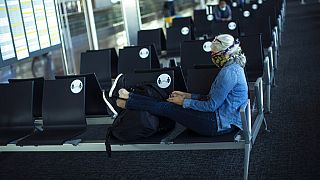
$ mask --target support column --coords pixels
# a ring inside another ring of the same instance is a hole
[[[137,33],[141,28],[141,16],[140,12],[139,1],[137,0],[121,0],[121,4],[122,12],[124,23],[124,28],[126,32],[127,39],[128,45],[137,45]]]
[[[91,0],[82,0],[84,11],[86,26],[88,37],[89,44],[90,50],[97,50],[99,49],[96,28],[94,16],[92,2]]]
[[[205,9],[206,7],[206,5],[205,0],[200,0],[200,7],[201,9]]]
[[[65,3],[65,0],[60,0],[56,2],[56,8],[60,33],[61,41],[62,48],[61,48],[63,64],[64,66],[64,73],[67,75],[74,74],[78,73],[76,72],[75,59],[73,53],[73,49],[70,31],[67,11]],[[59,5],[62,4],[62,6]]]

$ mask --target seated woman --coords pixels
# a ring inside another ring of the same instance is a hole
[[[177,122],[197,133],[206,136],[214,136],[228,133],[234,130],[234,125],[242,130],[242,124],[240,116],[240,106],[244,104],[248,98],[248,88],[244,71],[246,60],[245,56],[241,52],[240,43],[231,36],[227,34],[217,36],[213,41],[211,46],[212,52],[212,62],[216,65],[221,68],[221,70],[212,85],[209,93],[204,99],[203,96],[177,91],[172,92],[167,101],[161,101],[148,97],[129,92],[116,84],[123,78],[122,73],[118,76],[109,93],[109,96],[117,97],[116,103],[118,107],[125,109],[140,110],[145,110],[155,115],[164,116]]]

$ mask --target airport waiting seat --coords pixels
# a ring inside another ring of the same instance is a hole
[[[205,9],[196,9],[198,10],[194,10],[193,15],[194,13],[194,29],[195,37],[198,38],[205,36],[207,36],[211,34],[211,24],[213,23],[214,19],[213,20],[213,15],[207,14]]]
[[[265,108],[265,112],[270,112],[271,107],[270,103],[271,99],[271,75],[269,58],[268,57],[264,57],[263,52],[263,48],[262,43],[261,34],[256,34],[258,35],[244,36],[239,37],[239,41],[240,40],[243,53],[246,55],[247,61],[245,69],[246,71],[248,82],[255,83],[258,78],[262,78],[265,86],[265,101],[266,105],[264,106]]]
[[[220,71],[221,70],[214,65],[215,64],[209,65],[195,65],[192,67],[188,68],[188,74],[189,76],[187,78],[187,86],[190,93],[205,95],[209,94],[209,92],[211,88],[211,86],[214,80]]]
[[[40,78],[21,79],[10,79],[8,80],[10,84],[13,84],[22,82],[26,82],[30,81],[33,82],[33,96],[32,94],[33,100],[32,99],[33,104],[32,106],[33,116],[35,118],[41,118],[42,116],[42,108],[43,90],[44,78],[42,77],[38,77]]]
[[[269,58],[270,79],[273,84],[275,84],[275,72],[274,72],[276,68],[278,59],[277,54],[277,48],[275,36],[275,33],[272,31],[270,21],[270,17],[260,17],[256,18],[252,18],[239,21],[240,35],[243,36],[248,36],[252,35],[261,34],[262,36],[262,42],[264,50],[264,56]],[[253,27],[252,24],[256,24]]]
[[[266,17],[259,17],[253,18],[243,19],[239,21],[239,28],[240,36],[246,36],[259,34],[261,33],[262,35],[262,40],[264,49],[265,48],[272,46],[272,42],[273,40],[272,35],[272,31],[270,21],[270,17],[268,16]]]
[[[138,70],[133,73],[130,73],[124,74],[125,78],[125,86],[126,88],[130,88],[138,85],[149,84],[159,87],[165,90],[165,92],[169,95],[174,89],[174,72],[172,69],[168,69],[164,68],[165,69],[156,68],[158,69],[142,69]]]
[[[267,1],[265,2],[261,5],[257,14],[257,16],[264,17],[270,16],[270,18],[271,26],[273,27],[277,26],[277,17],[278,11],[277,13],[278,9],[277,4],[275,0],[270,0],[272,1]]]
[[[169,91],[177,90],[178,91],[188,92],[187,86],[186,85],[186,81],[182,71],[181,66],[177,66],[175,67],[166,68],[147,70],[141,70],[135,71],[135,74],[140,74],[141,77],[145,79],[148,78],[150,79],[149,82],[152,82],[154,78],[154,76],[159,76],[160,74],[158,73],[168,73],[172,78],[173,76],[173,85]],[[136,81],[132,81],[131,84],[138,83],[140,83]],[[139,81],[145,82],[145,80],[141,80],[141,78]],[[173,71],[173,75],[172,73],[171,71]],[[129,79],[131,78],[129,77],[128,77]],[[133,77],[132,79],[134,79]],[[170,91],[169,93],[171,93]],[[148,75],[149,74],[151,75]]]
[[[172,27],[178,28],[189,27],[190,27],[192,39],[194,39],[194,22],[192,17],[190,16],[186,16],[188,17],[175,17],[172,22]]]
[[[95,117],[106,116],[110,116],[111,112],[108,112],[107,107],[104,101],[103,100],[103,91],[108,92],[109,90],[110,89],[105,89],[101,87],[100,83],[99,83],[95,74],[92,73],[90,74],[70,75],[66,76],[56,76],[56,79],[66,79],[64,80],[79,78],[85,78],[85,111],[86,117]]]
[[[129,46],[119,50],[119,54],[118,71],[119,75],[121,73],[127,74],[128,73],[133,73],[135,70],[144,69],[160,68],[160,65],[159,60],[157,54],[153,45],[148,45],[150,46]]]
[[[193,24],[193,20],[191,16],[186,16],[188,17],[177,17],[173,19],[172,26],[175,27],[183,27],[187,26],[192,27],[194,23]]]
[[[158,55],[161,55],[161,51],[167,50],[166,49],[166,40],[162,28],[160,28],[156,29],[140,30],[138,32],[138,46],[145,46],[153,44],[155,48]]]
[[[169,27],[171,28],[167,28],[167,45],[166,43],[167,51],[167,57],[176,57],[180,56],[180,44],[185,41],[192,40],[194,39],[192,33],[194,32],[192,32],[190,27]]]
[[[247,77],[249,82],[254,82],[258,78],[263,76],[263,62],[264,60],[262,43],[261,34],[256,34],[258,35],[244,36],[239,37],[239,38],[241,45],[242,50],[246,57],[247,61],[245,68],[247,73]]]
[[[243,14],[241,8],[240,7],[236,7],[230,6],[232,13],[232,20],[235,21],[239,20],[239,19],[243,18]]]
[[[218,22],[212,23],[211,28],[211,35],[208,36],[210,37],[214,37],[220,34],[229,34],[235,37],[237,37],[239,36],[238,29],[238,22],[236,21],[232,21],[228,22]]]
[[[80,74],[84,74],[95,73],[100,84],[104,89],[109,89],[111,86],[111,79],[116,77],[118,74],[117,70],[118,62],[118,57],[114,48],[109,48],[111,49],[94,50],[86,51],[88,52],[81,53],[80,68]]]
[[[43,102],[42,116],[43,118],[43,126],[37,128],[41,130],[39,130],[27,137],[23,139],[18,141],[17,146],[48,145],[62,145],[65,141],[69,140],[85,131],[87,125],[85,117],[85,78],[81,77],[77,78],[68,79],[48,80],[44,81]]]
[[[279,9],[278,4],[276,1],[270,0],[272,1],[268,1],[262,4],[261,9],[260,7],[259,12],[256,17],[266,17],[270,16],[270,22],[272,31],[275,38],[275,49],[278,50],[278,46],[282,45],[281,44],[281,39],[282,23],[281,12]]]
[[[11,142],[26,136],[30,134],[34,131],[33,102],[34,88],[33,90],[34,81],[24,81],[22,82],[18,82],[7,84],[0,84],[0,145],[4,146]]]
[[[242,8],[241,9],[242,13],[242,17],[247,18],[253,18],[257,16],[257,14],[261,13],[260,12],[261,7],[262,9],[262,5],[257,3],[258,2],[251,2],[247,4],[244,4]],[[248,12],[245,12],[246,11]]]
[[[207,39],[209,40],[200,40],[186,41],[181,44],[181,66],[185,77],[189,76],[188,75],[188,69],[192,68],[196,64],[212,64],[211,57],[211,43],[212,39]]]

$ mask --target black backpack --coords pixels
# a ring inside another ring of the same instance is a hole
[[[109,142],[111,137],[113,137],[121,141],[127,142],[149,137],[153,135],[158,132],[167,132],[174,128],[175,122],[166,118],[153,115],[146,111],[142,111],[132,110],[124,109],[126,110],[121,111],[118,116],[114,120],[112,126],[108,128],[106,138],[106,146],[109,156],[111,152],[111,147]],[[144,85],[139,85],[133,88],[130,88],[130,92],[147,96],[155,98],[159,100],[164,100],[168,98],[168,94],[162,89],[161,89],[155,85],[151,84],[146,84]]]

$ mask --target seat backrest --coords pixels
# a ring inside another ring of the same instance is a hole
[[[160,28],[156,29],[142,30],[138,31],[138,45],[140,46],[144,46],[153,44],[154,45],[157,52],[160,56],[162,50],[166,50],[166,40],[162,28]]]
[[[247,61],[245,68],[246,74],[247,72],[247,77],[250,82],[255,82],[258,77],[262,77],[263,73],[263,59],[264,61],[263,54],[263,50],[262,45],[261,34],[256,34],[258,35],[244,36],[243,36],[239,38],[241,45],[242,50],[246,57]]]
[[[60,76],[56,76],[56,79],[70,79],[81,78],[85,78],[85,113],[87,116],[102,115],[108,115],[107,108],[105,102],[103,101],[102,94],[102,90],[97,79],[95,74],[83,74],[79,75]],[[109,88],[104,90],[109,91]]]
[[[43,105],[43,126],[44,130],[54,129],[57,130],[78,129],[82,129],[86,127],[85,108],[85,77],[78,77],[74,78],[51,80],[44,80]]]
[[[238,22],[236,21],[232,21],[228,22],[218,22],[212,23],[211,29],[212,35],[213,37],[218,35],[221,34],[229,34],[235,37],[239,36],[238,29]]]
[[[121,73],[132,73],[136,70],[143,69],[160,68],[160,66],[157,54],[153,45],[148,45],[150,46],[133,46],[125,47],[124,49],[120,49],[119,54],[118,72]]]
[[[125,86],[126,88],[135,86],[141,84],[151,84],[160,87],[160,88],[165,90],[165,92],[169,95],[174,89],[174,72],[173,70],[159,69],[153,69],[151,70],[140,70],[134,73],[130,74],[125,74]]]
[[[177,17],[172,20],[172,27],[181,27],[179,28],[185,27],[189,27],[193,28],[193,21],[191,16],[187,16],[189,17]]]
[[[43,88],[44,78],[42,77],[38,78],[22,79],[10,79],[8,80],[10,84],[18,83],[23,82],[33,81],[33,115],[35,118],[39,118],[42,117],[42,106],[43,92]]]
[[[211,33],[211,24],[213,23],[214,17],[213,15],[208,15],[206,14],[206,10],[202,9],[197,9],[199,10],[194,10],[194,29],[195,37],[201,37],[205,35],[210,35]]]
[[[176,90],[185,92],[189,92],[188,91],[186,84],[186,81],[184,76],[182,72],[181,66],[175,66],[177,67],[163,68],[159,69],[145,70],[137,71],[134,73],[143,73],[160,72],[173,71],[174,73],[174,82],[173,80],[174,85],[173,89]]]
[[[266,48],[270,47],[272,42],[272,38],[270,21],[270,17],[257,17],[253,18],[243,19],[239,21],[239,26],[240,36],[246,36],[258,34],[262,33],[262,37],[263,47]]]
[[[103,89],[107,89],[111,87],[111,78],[117,76],[117,71],[118,57],[114,48],[109,48],[111,49],[96,50],[92,50],[82,53],[81,53],[80,74],[82,74],[95,73]]]
[[[181,65],[183,72],[186,77],[188,76],[187,72],[189,72],[187,70],[191,68],[196,64],[212,64],[211,57],[211,43],[212,39],[208,40],[200,40],[186,41],[181,44]]]
[[[190,27],[170,27],[166,29],[167,31],[167,46],[166,44],[167,50],[168,52],[173,51],[179,51],[180,53],[180,43],[184,42],[182,41],[192,40],[192,33],[190,29]]]
[[[253,18],[257,16],[257,14],[259,14],[261,10],[262,6],[255,2],[252,2],[248,4],[244,4],[244,5],[241,10],[242,10],[242,19],[251,18]],[[246,11],[248,12],[245,12]]]
[[[33,96],[34,94],[33,89],[34,81],[21,81],[23,82],[18,82],[7,84],[0,84],[0,129],[15,129],[19,130],[28,129],[33,129],[34,125],[33,112]]]
[[[263,3],[260,9],[257,11],[256,16],[257,17],[268,17],[268,16],[270,17],[270,21],[271,27],[272,28],[276,26],[277,26],[277,16],[278,18],[277,11],[277,6],[276,8],[277,3],[274,1],[268,1],[264,3]]]
[[[202,66],[204,67],[199,66],[194,68],[188,69],[188,71],[187,84],[189,92],[203,95],[207,95],[209,92],[211,88],[211,86],[214,80],[220,71],[221,70],[213,66]]]
[[[242,18],[243,18],[242,12],[240,8],[238,7],[231,7],[232,15],[232,21],[237,21]]]

